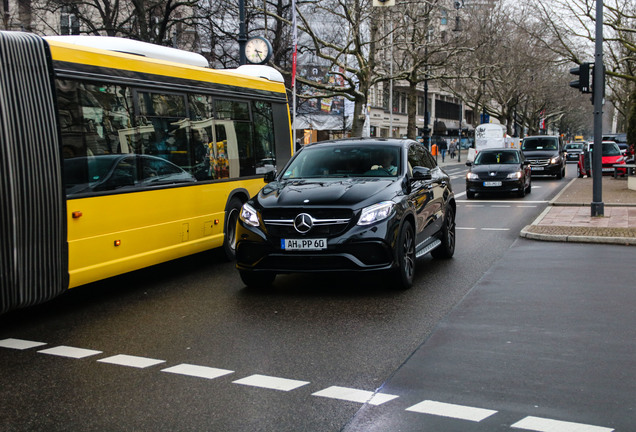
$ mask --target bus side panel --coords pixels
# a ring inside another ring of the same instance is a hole
[[[53,297],[66,290],[68,286],[65,202],[62,182],[59,143],[59,129],[57,124],[50,53],[45,42],[37,36],[21,32],[0,32],[0,244],[1,248],[0,265],[0,313],[11,309],[37,304]]]
[[[70,258],[69,268],[70,276],[70,286],[74,287],[120,274],[221,246],[224,240],[225,207],[227,199],[236,189],[245,190],[251,195],[255,195],[264,184],[261,177],[237,181],[217,182],[199,185],[74,199],[68,201],[68,223]],[[73,219],[72,212],[81,212],[81,217]]]

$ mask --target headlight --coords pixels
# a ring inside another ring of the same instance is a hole
[[[509,179],[520,179],[522,175],[523,174],[519,171],[508,174],[507,177]]]
[[[258,213],[253,207],[246,203],[242,207],[240,213],[240,220],[241,220],[248,225],[258,227],[259,225]]]
[[[365,208],[363,209],[359,220],[357,224],[360,225],[369,225],[387,218],[391,213],[394,206],[394,202],[390,201],[385,201]]]
[[[555,164],[559,163],[561,159],[560,160],[560,156],[555,156],[557,157],[553,157],[550,162],[551,164]]]
[[[479,176],[477,174],[470,172],[468,172],[466,177],[468,181],[469,180],[479,180]]]

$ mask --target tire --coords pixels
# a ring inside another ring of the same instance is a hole
[[[565,167],[563,167],[556,176],[557,179],[561,180],[565,175]]]
[[[239,270],[240,277],[243,282],[248,288],[255,289],[263,289],[271,287],[276,277],[276,273],[272,272],[255,272],[243,270]]]
[[[527,187],[526,192],[526,194],[530,194],[532,189],[532,183],[531,178],[530,180]]]
[[[466,194],[467,199],[474,199],[475,197],[475,192],[469,191],[467,189]]]
[[[226,258],[230,261],[234,261],[236,258],[236,227],[239,216],[239,213],[243,203],[240,199],[235,197],[230,200],[227,208],[224,229],[224,239],[223,248]]]
[[[450,259],[454,254],[456,239],[455,226],[455,214],[452,207],[448,206],[444,220],[443,226],[441,232],[441,245],[431,251],[431,256],[436,259]]]
[[[416,259],[415,250],[415,238],[414,229],[411,223],[405,222],[400,231],[397,246],[397,261],[398,267],[396,271],[396,275],[398,280],[398,288],[405,290],[412,287],[415,270]]]
[[[579,165],[577,163],[577,177],[579,178],[583,178],[584,176],[581,170]]]
[[[526,194],[526,190],[525,185],[524,183],[523,187],[521,187],[517,193],[517,196],[520,198],[524,198]]]

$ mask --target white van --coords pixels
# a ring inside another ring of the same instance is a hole
[[[469,151],[467,160],[470,161],[474,160],[475,155],[481,150],[489,148],[506,148],[510,147],[514,148],[518,148],[518,138],[516,142],[507,136],[505,127],[502,124],[487,123],[476,126],[475,133],[475,142],[474,151]]]

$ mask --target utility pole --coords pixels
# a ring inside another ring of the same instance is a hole
[[[604,217],[604,204],[602,200],[602,123],[604,88],[603,38],[603,0],[596,0],[596,29],[595,52],[595,59],[593,71],[593,92],[594,114],[594,145],[592,155],[593,198],[591,205],[591,217]]]

